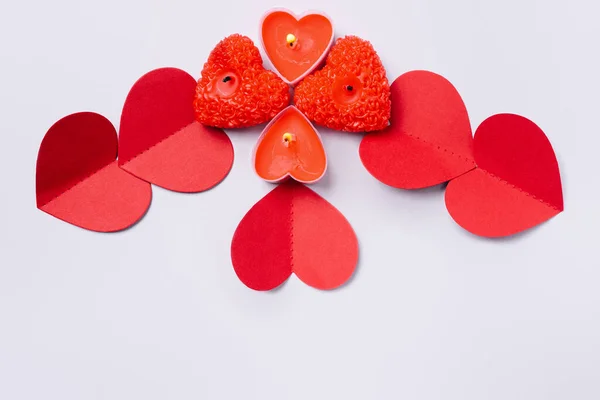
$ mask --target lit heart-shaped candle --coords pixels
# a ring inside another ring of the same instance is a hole
[[[298,17],[288,10],[282,9],[274,9],[267,13],[261,21],[260,30],[261,41],[267,57],[282,79],[290,85],[296,84],[321,64],[328,52],[333,42],[334,36],[333,22],[326,15],[315,12],[307,13]]]
[[[256,173],[264,180],[274,183],[282,181],[290,177],[301,183],[313,183],[319,180],[325,173],[327,165],[326,154],[319,134],[307,118],[295,106],[289,106],[278,114],[265,128],[258,141],[254,151],[253,162]]]

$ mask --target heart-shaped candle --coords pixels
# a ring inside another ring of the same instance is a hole
[[[312,183],[317,181],[324,175],[327,165],[326,154],[319,134],[307,118],[293,106],[289,106],[274,118],[266,127],[260,137],[254,151],[253,161],[255,170],[260,177],[269,182],[279,182],[289,177],[304,183]]]
[[[342,285],[352,276],[358,261],[358,242],[352,227],[343,215],[333,206],[305,185],[291,180],[278,186],[252,207],[244,217],[236,229],[231,246],[231,258],[236,273],[241,281],[250,288],[263,291],[273,289],[281,284],[293,273],[310,286],[324,290],[333,289]]]
[[[38,155],[36,178],[36,195],[38,208],[45,212],[71,224],[91,230],[105,232],[119,231],[132,225],[144,215],[150,204],[152,194],[150,184],[141,180],[119,168],[117,164],[117,133],[111,122],[99,114],[88,112],[82,112],[65,117],[54,124],[47,132],[41,144]]]
[[[294,96],[294,104],[311,120],[318,124],[337,130],[355,132],[369,132],[383,129],[388,125],[391,107],[389,84],[386,75],[386,71],[372,45],[367,41],[354,36],[349,36],[338,39],[328,56],[326,64],[322,69],[307,77],[296,88]]]
[[[391,86],[392,109],[391,124],[385,130],[365,135],[360,145],[360,157],[365,167],[375,178],[388,185],[404,189],[417,189],[440,184],[465,173],[475,167],[473,156],[473,141],[470,123],[466,108],[460,95],[451,83],[441,76],[427,71],[411,71],[397,78]]]
[[[499,114],[488,118],[477,129],[474,140],[474,152],[477,168],[451,181],[448,185],[445,196],[447,209],[454,220],[465,229],[477,235],[489,237],[499,237],[511,235],[526,230],[543,222],[563,211],[563,201],[561,180],[557,161],[551,145],[543,131],[529,119],[513,114]]]
[[[263,47],[268,58],[283,80],[292,85],[296,84],[322,63],[333,42],[334,36],[334,29],[331,20],[323,14],[311,12],[297,17],[290,11],[283,9],[276,9],[269,12],[263,17],[260,27],[260,33]]]
[[[194,102],[194,107],[196,120],[205,125],[223,128],[239,128],[248,127],[267,122],[288,105],[290,100],[289,87],[274,73],[265,69],[258,49],[249,38],[235,33],[221,41],[213,50],[204,66],[197,84]]]

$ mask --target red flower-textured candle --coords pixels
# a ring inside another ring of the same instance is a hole
[[[260,177],[269,182],[279,182],[289,177],[303,183],[312,183],[317,181],[324,175],[327,165],[326,153],[318,133],[307,118],[293,106],[289,106],[276,116],[263,131],[255,149],[253,158],[255,171]]]
[[[347,36],[338,40],[329,54],[324,68],[307,77],[297,86],[294,97],[295,104],[309,119],[321,125],[337,130],[355,132],[368,132],[384,129],[388,124],[391,112],[390,89],[385,70],[380,59],[371,44],[367,41],[354,36]]]
[[[203,69],[197,85],[194,106],[196,120],[205,125],[222,128],[239,128],[252,126],[269,121],[284,108],[289,105],[290,98],[288,85],[284,82],[273,72],[264,69],[259,51],[249,38],[235,33],[221,41],[211,53]]]

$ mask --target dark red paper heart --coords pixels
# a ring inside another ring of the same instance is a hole
[[[447,188],[445,197],[447,209],[454,220],[465,229],[477,235],[489,237],[499,237],[511,235],[526,230],[543,222],[563,211],[563,201],[561,180],[558,164],[552,147],[543,131],[529,119],[513,114],[497,114],[485,120],[476,131],[474,142],[474,151],[477,168],[451,181]]]
[[[105,232],[122,230],[137,222],[145,213],[151,202],[151,185],[120,169],[117,164],[117,138],[116,131],[111,122],[99,114],[88,112],[82,112],[65,117],[54,124],[46,134],[39,149],[36,172],[36,196],[38,208],[60,219],[77,226],[91,230]]]
[[[338,210],[312,190],[300,183],[291,180],[279,185],[251,208],[239,224],[233,237],[231,248],[232,262],[236,273],[241,281],[250,288],[263,291],[273,289],[282,284],[293,272],[305,283],[318,289],[326,290],[338,287],[347,281],[354,272],[358,259],[358,244],[356,236],[350,224]]]
[[[427,71],[411,71],[397,78],[391,86],[392,112],[390,124],[385,130],[368,134],[362,139],[359,152],[363,164],[374,177],[385,184],[402,189],[418,189],[436,185],[450,180],[465,173],[475,167],[473,156],[473,141],[470,123],[466,108],[459,94],[450,82],[441,76]]]
[[[194,120],[193,102],[196,83],[193,77],[181,70],[173,68],[161,68],[146,74],[135,83],[128,95],[122,112],[119,136],[119,167],[149,182],[173,191],[184,192],[198,192],[206,190],[221,182],[230,171],[233,161],[233,147],[227,135],[221,130],[204,126]]]

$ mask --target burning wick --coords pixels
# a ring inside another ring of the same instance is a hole
[[[286,41],[291,48],[295,47],[297,40],[296,36],[293,34],[289,33],[286,37]]]
[[[290,133],[284,133],[282,137],[282,139],[284,146],[289,147],[293,141],[294,142],[296,140],[295,135],[294,135]]]

